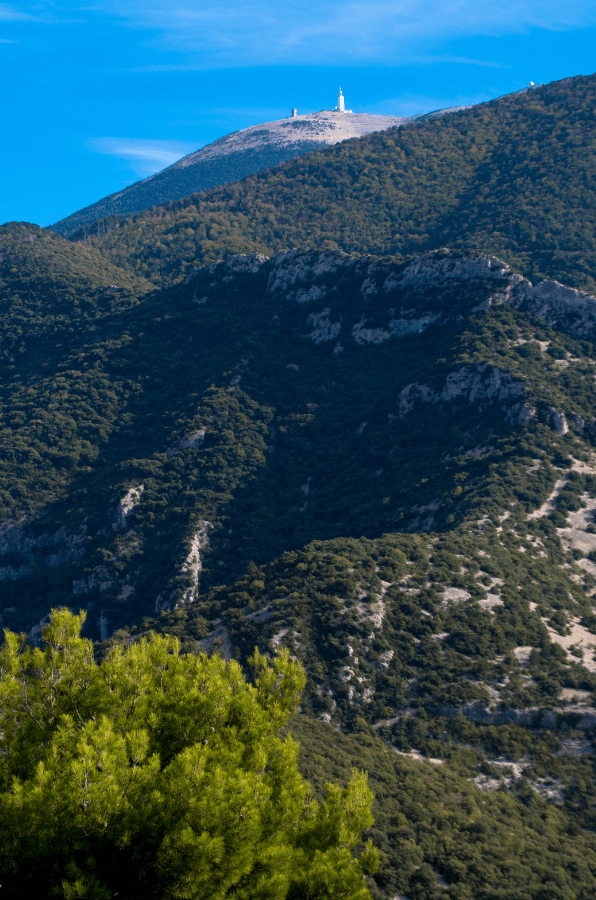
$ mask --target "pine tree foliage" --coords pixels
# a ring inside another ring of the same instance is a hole
[[[358,860],[351,855],[363,829],[371,825],[371,795],[364,775],[355,771],[347,789],[329,784],[325,801],[318,804],[297,770],[298,745],[289,737],[278,736],[297,708],[304,681],[303,669],[283,651],[271,666],[256,650],[252,660],[252,684],[246,682],[238,663],[181,654],[176,638],[154,636],[129,646],[116,646],[100,665],[94,662],[91,642],[79,636],[85,615],[55,610],[44,633],[45,649],[31,649],[23,637],[7,631],[0,657],[1,760],[0,765],[0,862],[2,897],[31,896],[97,900],[112,898],[257,898],[368,898],[362,870],[375,868],[376,852],[368,845]]]

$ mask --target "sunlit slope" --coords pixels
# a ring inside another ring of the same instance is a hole
[[[300,742],[300,768],[321,797],[329,780],[347,783],[353,766],[369,772],[369,783],[376,797],[373,805],[374,825],[364,836],[370,836],[382,854],[380,869],[367,883],[375,900],[404,897],[414,900],[440,900],[447,897],[457,900],[490,900],[516,898],[539,900],[546,898],[590,900],[596,889],[596,837],[592,831],[581,829],[571,811],[539,795],[525,776],[512,784],[512,790],[479,791],[475,783],[488,779],[481,772],[499,768],[491,763],[483,749],[437,742],[427,760],[417,752],[409,759],[363,729],[350,737],[302,715],[292,722],[291,732]],[[558,738],[550,735],[538,740],[534,757],[538,766],[549,753],[556,766],[570,762]],[[575,758],[574,780],[583,787],[591,773],[592,757]],[[524,765],[530,779],[534,770],[519,742],[520,756],[506,758],[518,772]],[[556,779],[543,777],[544,783],[556,784]],[[511,741],[506,752],[516,755]]]
[[[105,288],[144,291],[152,286],[131,272],[111,265],[104,256],[89,244],[73,244],[52,232],[30,223],[10,222],[0,227],[0,287],[4,295],[24,290],[40,293],[44,290],[66,289],[72,293],[76,291],[82,292]]]
[[[434,119],[428,119],[327,148],[235,184],[138,215],[122,224],[105,221],[101,227],[116,229],[92,241],[108,259],[160,283],[175,281],[196,266],[240,252],[266,252],[296,246],[339,248],[349,252],[402,256],[443,246],[476,248],[497,254],[533,279],[547,276],[592,291],[596,290],[596,236],[594,226],[596,210],[596,76],[567,79]]]

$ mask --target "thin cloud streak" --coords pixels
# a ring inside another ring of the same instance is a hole
[[[443,55],[435,55],[437,56],[426,55],[410,60],[410,63],[415,63],[423,65],[444,63],[449,64],[460,64],[499,69],[510,68],[510,65],[491,60],[487,60],[477,59],[459,56]]]
[[[596,7],[591,0],[570,0],[565,5],[556,0],[502,0],[492,3],[475,0],[393,0],[389,2],[340,4],[336,0],[322,7],[310,0],[276,3],[266,0],[258,4],[238,2],[225,6],[208,5],[197,0],[182,0],[176,5],[160,0],[100,0],[100,7],[132,28],[154,31],[153,44],[161,49],[183,53],[189,56],[181,68],[201,69],[219,66],[290,64],[332,65],[375,61],[386,64],[409,62],[438,43],[472,35],[501,36],[539,29],[562,31],[596,24]],[[179,66],[173,63],[139,68],[146,71],[170,71]],[[491,65],[490,61],[468,61],[476,65]]]
[[[179,141],[164,141],[149,139],[119,138],[112,137],[89,138],[85,143],[85,147],[93,152],[117,157],[128,162],[131,168],[141,177],[147,177],[174,163],[182,157],[198,149],[196,145]]]
[[[468,65],[488,68],[499,69],[512,68],[509,64],[491,60],[484,60],[458,56],[442,55],[432,55],[428,54],[423,56],[411,56],[407,58],[402,57],[393,61],[393,65],[397,67],[406,63],[410,65],[416,65],[457,64]],[[218,68],[205,58],[200,58],[193,62],[162,64],[153,64],[133,67],[125,71],[141,73],[153,73],[183,71],[201,71]],[[383,62],[386,67],[392,68],[392,60]],[[327,63],[331,69],[336,66],[336,61]],[[365,64],[367,61],[357,60],[353,64]],[[262,60],[257,64],[262,65],[266,64]]]
[[[358,111],[375,114],[398,115],[403,116],[425,114],[435,111],[473,105],[488,101],[493,97],[483,93],[462,94],[447,96],[423,94],[405,93],[399,96],[387,98],[366,106]]]
[[[6,22],[21,21],[35,21],[35,17],[21,11],[5,4],[0,4],[0,21]]]
[[[39,24],[62,25],[79,24],[83,21],[80,17],[74,18],[63,18],[53,13],[54,4],[49,4],[50,8],[48,12],[44,12],[42,4],[30,4],[34,11],[29,12],[11,5],[4,4],[0,4],[0,22],[15,23],[30,23]],[[72,3],[75,12],[79,13],[82,11]]]

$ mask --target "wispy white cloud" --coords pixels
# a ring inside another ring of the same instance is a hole
[[[504,68],[509,68],[508,64],[502,63],[497,61],[471,58],[452,55],[428,55],[415,57],[410,61],[420,64],[430,64],[451,63],[499,69]]]
[[[147,177],[172,164],[185,155],[199,148],[193,144],[179,141],[164,141],[149,139],[121,138],[110,137],[89,138],[85,144],[87,149],[97,153],[114,156],[127,161],[135,173],[141,177]]]
[[[27,13],[20,9],[16,9],[12,6],[4,4],[0,4],[0,21],[7,22],[29,20],[33,20],[35,17]]]
[[[80,14],[80,7],[72,0],[65,0],[61,3],[54,3],[49,0],[45,2],[22,2],[16,5],[0,3],[0,22],[16,22],[37,23],[58,25],[78,23],[82,21],[80,16],[73,18],[67,14],[69,10]]]
[[[180,68],[205,68],[217,65],[309,64],[330,65],[375,61],[381,63],[409,62],[439,42],[472,35],[500,36],[526,32],[531,29],[566,30],[596,24],[596,4],[591,0],[569,0],[564,4],[557,0],[397,0],[364,3],[331,1],[324,5],[310,0],[238,0],[219,5],[203,0],[95,0],[95,7],[118,17],[131,28],[153,30],[156,46],[184,53],[187,57]],[[479,65],[492,65],[488,62],[461,59]],[[179,68],[174,61],[166,69]]]

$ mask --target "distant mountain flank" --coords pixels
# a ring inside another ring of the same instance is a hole
[[[269,256],[287,247],[309,247],[402,258],[445,247],[476,250],[497,255],[533,281],[553,279],[596,294],[596,234],[594,230],[596,170],[596,75],[562,80],[458,111],[430,115],[402,125],[329,146],[237,182],[131,216],[108,218],[93,225],[94,236],[80,230],[73,240],[89,239],[104,258],[161,286],[186,277],[191,269],[240,253],[259,252]]]
[[[220,138],[211,144],[186,156],[167,168],[68,216],[51,227],[61,235],[68,237],[80,228],[108,216],[127,216],[170,201],[180,199],[191,194],[236,181],[316,149],[377,131],[382,131],[417,118],[340,112],[332,110],[324,110],[310,114],[291,116],[285,119],[255,125]]]
[[[393,116],[325,110],[260,124],[229,134],[190,154],[163,170],[68,216],[50,228],[66,238],[100,219],[112,216],[123,217],[206,190],[234,182],[309,152],[350,139],[389,129],[422,118],[431,118],[469,107],[458,107],[415,116]]]

